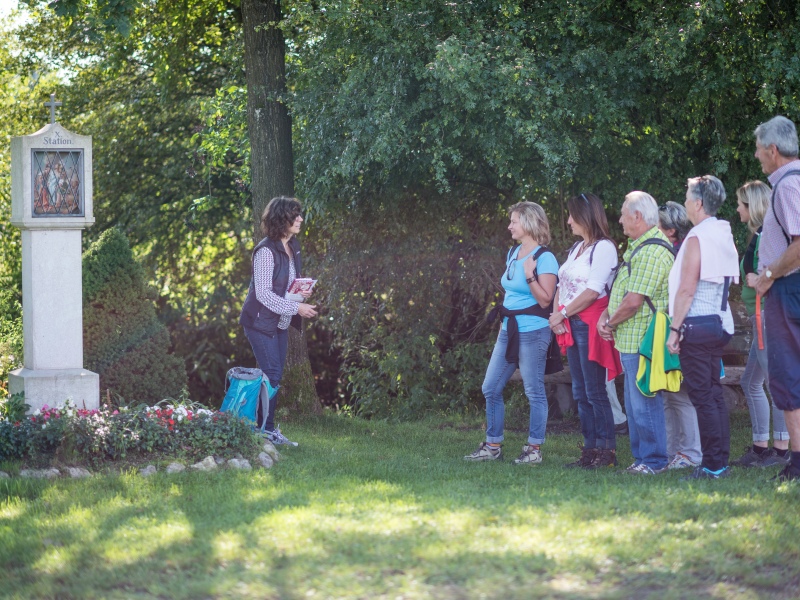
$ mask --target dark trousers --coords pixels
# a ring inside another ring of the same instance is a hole
[[[276,334],[272,335],[265,334],[250,328],[244,327],[245,334],[252,347],[259,369],[267,376],[274,389],[280,386],[288,348],[288,330],[277,329]],[[265,426],[266,431],[275,431],[274,418],[277,394],[270,399]]]
[[[800,273],[776,279],[765,299],[765,328],[768,342],[767,346],[769,377],[769,387],[776,407],[785,411],[800,410]]]
[[[680,348],[680,362],[689,398],[696,410],[702,450],[702,466],[713,472],[728,466],[730,450],[730,432],[729,413],[720,382],[721,360],[722,350],[731,338],[730,334],[725,333],[722,340],[708,344],[692,344],[683,339]]]
[[[606,386],[606,369],[596,362],[589,360],[589,326],[576,317],[569,320],[574,344],[567,349],[567,353],[572,381],[572,391],[577,404],[585,448],[616,449],[614,420]]]

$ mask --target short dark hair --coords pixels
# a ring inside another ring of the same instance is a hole
[[[586,242],[593,243],[603,239],[610,239],[609,228],[607,219],[603,204],[600,198],[594,194],[590,193],[583,193],[572,197],[567,202],[567,207],[570,215],[575,222],[583,228],[589,238]]]
[[[264,235],[274,240],[280,240],[285,236],[297,217],[302,214],[302,205],[298,199],[291,197],[280,196],[272,199],[267,205],[261,217],[261,228]]]

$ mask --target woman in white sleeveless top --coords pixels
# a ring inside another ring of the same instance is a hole
[[[669,276],[669,307],[672,320],[667,346],[671,353],[680,353],[681,365],[690,400],[696,409],[701,440],[702,462],[687,479],[717,479],[729,475],[730,430],[728,410],[720,382],[720,361],[724,348],[734,332],[734,324],[727,298],[729,285],[739,281],[738,255],[728,221],[718,220],[715,215],[727,196],[722,182],[714,176],[707,175],[688,180],[685,205],[689,219],[694,225],[681,247]]]

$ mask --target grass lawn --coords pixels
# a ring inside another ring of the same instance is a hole
[[[327,416],[285,424],[285,431],[302,445],[283,452],[285,458],[270,471],[162,474],[145,479],[133,473],[52,482],[0,479],[0,597],[17,598],[548,598],[695,598],[748,599],[800,597],[800,485],[767,482],[775,472],[736,470],[728,480],[682,483],[679,472],[650,477],[563,469],[563,464],[577,457],[578,433],[550,428],[542,466],[513,466],[525,436],[521,430],[507,434],[505,462],[469,464],[460,459],[482,440],[480,424],[440,420],[401,425]],[[733,417],[734,458],[748,441],[749,423],[746,413]],[[630,463],[627,438],[620,438],[621,467]]]

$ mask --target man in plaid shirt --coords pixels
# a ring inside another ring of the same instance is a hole
[[[625,376],[625,405],[628,418],[630,443],[635,462],[625,471],[632,474],[653,474],[664,470],[668,463],[664,409],[662,393],[658,392],[654,398],[647,398],[639,391],[636,382],[639,360],[639,348],[654,310],[666,311],[668,304],[668,276],[674,260],[672,252],[666,247],[655,244],[644,246],[632,257],[635,250],[650,238],[658,238],[671,248],[671,244],[658,227],[659,220],[658,207],[654,198],[645,192],[635,191],[628,194],[622,207],[620,219],[624,232],[630,239],[622,264],[612,288],[607,312],[603,314],[598,322],[598,331],[604,339],[613,339],[620,354]]]
[[[769,388],[776,407],[783,410],[790,438],[792,451],[789,463],[776,478],[779,482],[800,479],[800,161],[798,157],[798,138],[794,123],[785,117],[778,116],[758,126],[755,131],[757,157],[773,189],[770,210],[765,215],[759,251],[758,279],[755,286],[757,293],[765,297],[765,327],[768,343]]]

